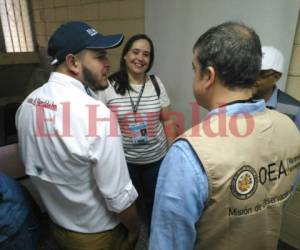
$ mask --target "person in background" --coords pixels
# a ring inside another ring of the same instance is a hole
[[[262,51],[263,55],[260,75],[254,86],[254,98],[261,98],[265,100],[267,107],[274,109],[290,117],[298,128],[300,131],[300,102],[291,96],[277,88],[276,83],[281,77],[283,73],[284,58],[280,50],[272,46],[263,46]],[[280,238],[279,249],[291,250],[294,249],[300,249],[300,239],[299,235],[300,227],[300,211],[297,207],[300,202],[300,189],[299,185],[294,194],[288,202],[288,204],[283,211],[282,226]]]
[[[272,46],[262,46],[262,60],[261,69],[259,77],[254,86],[253,90],[254,98],[264,99],[268,108],[274,109],[289,116],[294,122],[300,131],[300,102],[291,96],[284,92],[279,89],[276,85],[283,73],[284,58],[281,52],[276,48]]]
[[[168,141],[172,141],[176,136],[175,126],[171,116],[172,112],[168,95],[164,86],[160,79],[156,76],[147,74],[153,65],[154,57],[154,48],[152,40],[146,34],[138,34],[129,38],[124,46],[120,60],[120,69],[109,77],[110,82],[109,86],[99,97],[117,116],[121,129],[124,149],[130,175],[134,184],[146,205],[146,213],[150,223],[154,196],[157,177],[161,162],[167,152],[168,146]]]
[[[260,71],[262,53],[260,39],[253,29],[235,22],[227,22],[211,28],[199,37],[194,46],[192,63],[194,71],[193,91],[197,103],[210,111],[204,120],[186,132],[172,145],[161,166],[158,178],[153,211],[149,249],[174,249],[181,250],[199,249],[203,250],[276,249],[280,231],[282,205],[290,196],[300,164],[300,135],[296,127],[288,117],[276,111],[267,109],[263,100],[252,100],[252,89]],[[220,131],[213,135],[207,131]],[[199,136],[195,136],[195,131],[199,131]]]
[[[33,210],[33,206],[31,198],[26,190],[16,181],[0,171],[0,249],[3,250],[19,249],[26,250],[33,250],[38,249],[39,233],[40,226]]]
[[[138,196],[129,176],[124,155],[119,127],[115,117],[112,113],[104,104],[90,96],[91,91],[106,89],[110,64],[105,49],[116,47],[120,45],[123,39],[123,34],[118,34],[106,36],[97,32],[94,28],[83,22],[74,21],[63,24],[52,35],[48,44],[48,53],[53,59],[54,70],[51,74],[47,83],[32,92],[23,102],[16,114],[16,121],[21,155],[26,171],[38,192],[52,221],[52,232],[59,246],[64,249],[92,250],[109,249],[133,249],[138,236],[139,228],[138,218],[134,202]]]

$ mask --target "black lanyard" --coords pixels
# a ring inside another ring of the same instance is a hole
[[[237,100],[230,102],[224,104],[217,107],[219,108],[231,105],[238,103],[250,103],[248,102],[253,103],[254,103],[256,102],[252,99],[254,98],[248,98],[250,99],[242,100]]]
[[[134,104],[133,100],[130,94],[130,90],[128,90],[128,94],[129,94],[131,104],[133,112],[135,113],[137,112],[141,97],[143,93],[145,86],[145,81],[144,81],[143,85],[140,91],[136,104]]]

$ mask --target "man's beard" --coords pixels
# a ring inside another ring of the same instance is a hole
[[[101,90],[105,90],[108,86],[108,84],[107,84],[104,86],[102,86],[100,82],[96,80],[96,78],[92,73],[90,70],[83,66],[82,71],[84,80],[84,84],[88,86],[91,89],[95,91]]]

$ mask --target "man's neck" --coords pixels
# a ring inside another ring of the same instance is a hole
[[[244,100],[248,100],[252,98],[252,91],[251,89],[247,89],[229,90],[225,88],[226,89],[223,89],[217,93],[215,95],[213,99],[209,108],[209,110],[211,110],[223,105],[236,101]]]
[[[269,100],[273,94],[273,92],[275,88],[276,87],[272,88],[272,90],[266,93],[262,96],[262,99],[266,100],[265,101],[265,102],[269,101]]]

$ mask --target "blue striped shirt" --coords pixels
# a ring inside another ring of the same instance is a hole
[[[272,95],[268,100],[266,103],[266,106],[271,107],[275,109],[276,109],[278,101],[277,97],[278,95],[278,89],[275,85],[275,87],[273,91]],[[299,131],[300,131],[300,109],[299,108],[299,112],[296,114],[294,122],[296,126],[297,126]]]

